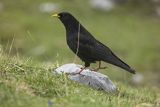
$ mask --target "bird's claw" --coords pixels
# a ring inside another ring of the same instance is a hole
[[[104,66],[106,67],[99,67],[91,70],[96,72],[101,69],[106,69],[108,67]]]
[[[86,68],[79,68],[82,69],[78,72],[74,73],[65,73],[68,75],[74,75],[81,74],[81,72]]]

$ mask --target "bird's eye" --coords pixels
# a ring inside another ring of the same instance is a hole
[[[60,14],[60,17],[64,17],[64,14]]]

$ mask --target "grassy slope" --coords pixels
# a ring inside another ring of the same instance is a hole
[[[85,107],[89,106],[96,107],[104,107],[108,106],[112,107],[117,107],[117,105],[120,107],[132,107],[138,105],[145,104],[153,106],[156,104],[158,89],[156,91],[151,89],[149,89],[146,87],[133,87],[129,84],[116,81],[113,82],[117,85],[118,89],[119,87],[119,92],[117,95],[113,95],[106,93],[102,91],[98,91],[90,88],[86,86],[80,85],[71,81],[67,79],[65,75],[58,76],[54,75],[53,76],[52,70],[54,67],[54,65],[50,66],[34,62],[29,59],[24,58],[20,60],[16,57],[10,58],[5,56],[1,56],[0,67],[0,101],[1,107],[29,107],[27,106],[34,107],[42,107],[50,105],[52,106],[61,107],[63,106],[68,107]]]
[[[120,89],[120,93],[116,95],[107,94],[101,91],[94,90],[87,87],[75,83],[65,79],[65,76],[52,76],[51,68],[55,65],[50,66],[37,62],[25,58],[20,60],[17,58],[8,58],[4,55],[1,55],[0,62],[0,106],[5,107],[31,106],[32,107],[48,106],[48,100],[58,106],[79,107],[88,106],[92,105],[94,107],[110,105],[111,106],[116,106],[125,107],[134,106],[143,103],[154,104],[160,95],[157,94],[159,90],[152,87],[148,88],[148,86],[133,87],[129,83],[131,77],[127,72],[121,71],[118,69],[114,69],[110,67],[104,72],[109,76]],[[135,15],[134,11],[130,11],[123,9],[116,10],[109,13],[105,13],[92,10],[84,0],[73,0],[73,4],[67,1],[53,0],[61,5],[63,10],[72,12],[83,25],[98,39],[110,47],[123,59],[137,69],[137,70],[145,75],[147,71],[159,71],[160,67],[159,65],[160,61],[159,51],[160,41],[159,43],[160,33],[160,22],[151,17],[140,15],[141,13]],[[4,12],[1,12],[0,23],[0,47],[8,51],[14,34],[15,40],[13,44],[12,53],[21,54],[34,57],[39,60],[45,60],[55,62],[55,64],[57,59],[61,65],[61,63],[71,62],[73,58],[73,54],[66,45],[64,33],[65,34],[64,28],[59,20],[51,18],[49,14],[39,12],[38,7],[40,3],[45,2],[45,0],[36,0],[32,1],[28,0],[15,0],[13,1],[5,0],[0,1],[5,4]],[[45,47],[45,52],[38,54],[33,51],[37,49],[37,47]],[[148,83],[155,78],[151,75],[147,76],[153,78],[145,82]],[[137,9],[138,13],[139,9]]]

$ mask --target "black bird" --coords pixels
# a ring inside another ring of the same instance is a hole
[[[99,61],[99,67],[95,70],[103,69],[106,67],[101,67],[101,61],[103,61],[112,64],[128,71],[131,73],[135,74],[135,70],[133,69],[119,58],[106,46],[99,41],[94,38],[79,22],[76,18],[69,13],[67,12],[63,12],[56,14],[55,14],[51,16],[58,17],[63,24],[64,24],[66,31],[66,35],[67,43],[69,47],[81,60],[85,62],[85,68],[90,66],[90,63],[94,63],[97,61]],[[83,69],[80,71],[81,72]]]

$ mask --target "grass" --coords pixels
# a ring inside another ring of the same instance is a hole
[[[3,58],[1,58],[0,65],[0,99],[1,107],[43,107],[50,106],[59,107],[63,106],[70,107],[82,107],[86,106],[86,107],[90,106],[95,107],[104,107],[108,106],[113,107],[132,107],[140,105],[145,104],[152,106],[156,106],[158,97],[158,89],[150,89],[147,87],[134,87],[128,83],[124,83],[121,81],[113,81],[119,89],[119,93],[114,95],[115,94],[110,94],[103,91],[93,89],[87,86],[82,85],[69,80],[65,75],[56,75],[52,72],[56,65],[50,65],[38,63],[28,59],[24,58],[18,59],[20,58],[14,57],[10,58],[10,57],[3,56]]]
[[[110,12],[107,13],[93,10],[85,0],[75,0],[70,3],[71,1],[47,0],[51,2],[58,3],[61,7],[62,11],[70,11],[94,36],[94,37],[101,41],[108,46],[122,59],[137,70],[144,78],[143,83],[136,87],[131,81],[132,75],[120,69],[113,68],[113,66],[107,65],[108,69],[100,72],[108,75],[113,81],[119,89],[119,93],[115,95],[92,89],[86,86],[81,85],[67,79],[65,75],[57,76],[58,75],[53,75],[52,70],[59,64],[69,63],[73,61],[74,55],[69,49],[66,44],[65,35],[65,29],[59,20],[51,17],[51,13],[43,13],[39,11],[39,4],[47,2],[44,0],[20,0],[22,1],[16,0],[12,1],[6,0],[1,0],[1,3],[4,4],[4,9],[1,11],[0,24],[0,107],[29,107],[54,106],[59,107],[63,106],[70,107],[84,107],[82,106],[104,107],[108,106],[113,107],[141,107],[145,106],[150,107],[158,106],[160,97],[159,92],[160,83],[159,85],[160,55],[160,41],[160,21],[154,17],[150,15],[147,6],[134,8],[129,6],[123,7],[118,7]],[[82,64],[79,60],[77,63]]]

